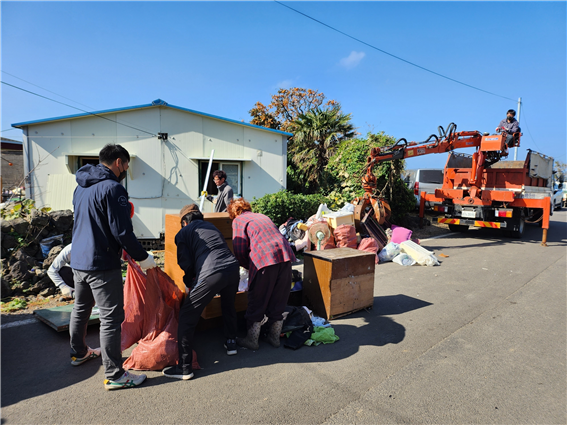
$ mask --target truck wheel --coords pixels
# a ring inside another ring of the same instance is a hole
[[[525,223],[525,218],[522,214],[522,216],[519,221],[518,228],[517,230],[510,231],[509,233],[510,237],[514,238],[519,239],[522,237],[524,231]]]
[[[455,232],[462,232],[460,233],[466,232],[469,230],[469,226],[466,225],[448,224],[450,231]]]

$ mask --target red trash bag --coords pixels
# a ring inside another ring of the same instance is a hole
[[[128,256],[128,265],[124,287],[124,308],[125,318],[122,324],[121,331],[121,350],[123,351],[139,341],[143,336],[144,301],[146,290],[146,276],[142,271],[138,264],[133,261]]]
[[[158,268],[148,269],[147,277],[134,261],[128,256],[128,267],[126,281],[124,289],[125,319],[122,325],[122,335],[121,346],[123,351],[137,342],[138,344],[123,365],[124,369],[147,370],[160,370],[167,366],[177,364],[178,358],[177,333],[179,310],[183,293],[164,271]],[[195,351],[193,351],[193,369],[200,369]]]
[[[357,239],[355,227],[351,225],[338,225],[334,231],[334,235],[336,243],[337,248],[346,247],[356,249],[358,244],[357,243]]]
[[[363,240],[362,238],[360,245],[358,246],[358,250],[369,252],[375,254],[375,263],[378,264],[379,260],[377,254],[379,250],[379,248],[378,244],[376,240],[372,238],[364,238]]]

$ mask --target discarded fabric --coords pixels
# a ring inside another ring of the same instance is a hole
[[[304,345],[305,341],[309,339],[313,331],[313,326],[308,312],[301,307],[287,306],[284,312],[284,322],[282,328],[282,333],[286,333],[287,338],[284,343],[284,347],[295,350]]]
[[[391,226],[392,230],[392,233],[391,242],[397,243],[400,244],[400,243],[411,239],[412,231],[406,228],[394,225]]]
[[[322,343],[325,344],[331,344],[340,339],[335,333],[334,329],[331,327],[323,328],[325,327],[315,327],[310,339],[308,339],[304,344],[309,346],[314,345],[318,345]]]

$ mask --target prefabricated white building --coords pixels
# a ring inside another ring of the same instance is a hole
[[[12,126],[23,130],[24,170],[27,196],[35,201],[37,207],[49,206],[53,209],[72,209],[72,195],[76,186],[75,172],[86,163],[98,163],[98,153],[106,143],[121,144],[131,155],[128,173],[124,183],[135,206],[134,231],[139,239],[158,239],[164,230],[164,214],[177,214],[182,206],[194,202],[198,204],[211,152],[214,148],[213,170],[222,168],[227,174],[227,179],[235,194],[249,200],[286,188],[287,140],[292,134],[170,105],[159,99],[150,104],[13,124]],[[209,194],[216,195],[211,172],[208,184]],[[212,211],[213,204],[205,200],[204,212]]]

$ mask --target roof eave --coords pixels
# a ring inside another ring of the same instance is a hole
[[[288,137],[292,137],[294,133],[291,133],[239,121],[206,113],[190,109],[168,104],[168,103],[159,99],[149,104],[140,105],[136,106],[97,111],[45,119],[17,123],[11,124],[12,127],[20,129],[27,126],[66,120],[82,118],[89,116],[94,116],[112,113],[134,110],[144,109],[152,107],[168,107],[187,112],[218,120],[253,128],[260,130],[267,131],[283,135]]]

